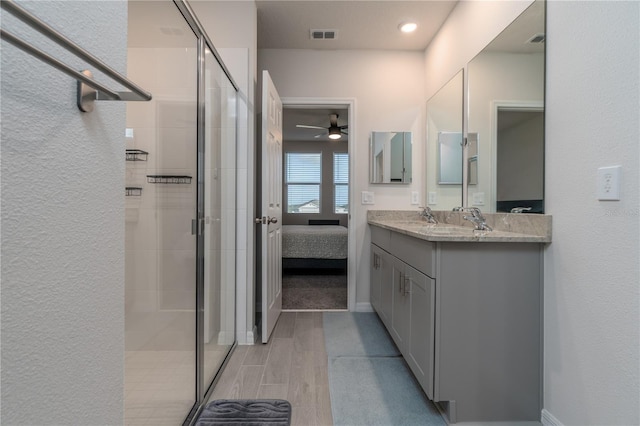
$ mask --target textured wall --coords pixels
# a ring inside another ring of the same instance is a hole
[[[2,266],[1,325],[2,329],[1,424],[121,424],[123,420],[124,268],[124,141],[125,107],[123,103],[100,103],[92,114],[81,113],[75,105],[75,81],[2,41],[1,76]],[[121,72],[126,70],[127,2],[19,2],[31,11]],[[85,68],[80,61],[2,12],[2,28],[15,32],[79,69]],[[97,79],[113,84],[98,74]]]
[[[639,95],[640,33],[640,2],[571,2],[553,1],[548,4],[547,55],[546,173],[546,196],[548,212],[553,215],[553,241],[545,254],[545,344],[544,407],[564,425],[640,425],[639,336],[639,236],[639,154],[638,131],[640,127]],[[598,201],[596,195],[596,171],[599,166],[623,165],[621,201]]]

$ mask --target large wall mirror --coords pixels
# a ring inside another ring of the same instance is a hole
[[[517,207],[529,208],[525,212],[544,213],[544,81],[545,59],[545,5],[543,0],[537,0],[515,20],[468,64],[468,135],[474,135],[477,142],[477,152],[473,153],[467,149],[465,165],[470,172],[467,188],[468,205],[479,207],[486,212],[508,212]]]
[[[373,131],[371,136],[370,151],[370,183],[386,183],[407,184],[411,183],[412,177],[412,136],[411,132],[377,132]]]
[[[441,210],[448,210],[462,205],[463,152],[462,148],[463,134],[463,71],[461,70],[434,95],[427,102],[427,145],[426,153],[427,203],[431,208]]]

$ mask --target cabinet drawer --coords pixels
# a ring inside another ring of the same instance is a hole
[[[394,232],[390,236],[390,253],[399,258],[416,269],[432,278],[435,278],[435,243],[407,236]]]
[[[390,251],[390,239],[391,231],[387,229],[382,228],[375,226],[370,226],[371,236],[371,242],[381,248],[387,251]]]

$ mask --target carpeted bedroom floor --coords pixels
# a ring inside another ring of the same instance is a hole
[[[283,303],[282,308],[286,310],[314,310],[337,309],[347,309],[347,277],[345,273],[329,273],[333,271],[299,270],[285,270],[283,272],[282,282],[283,288]]]

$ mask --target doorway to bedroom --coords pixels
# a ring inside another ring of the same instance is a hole
[[[283,201],[282,224],[282,310],[348,310],[348,270],[349,184],[349,105],[284,105],[283,109],[283,178],[282,187]]]

